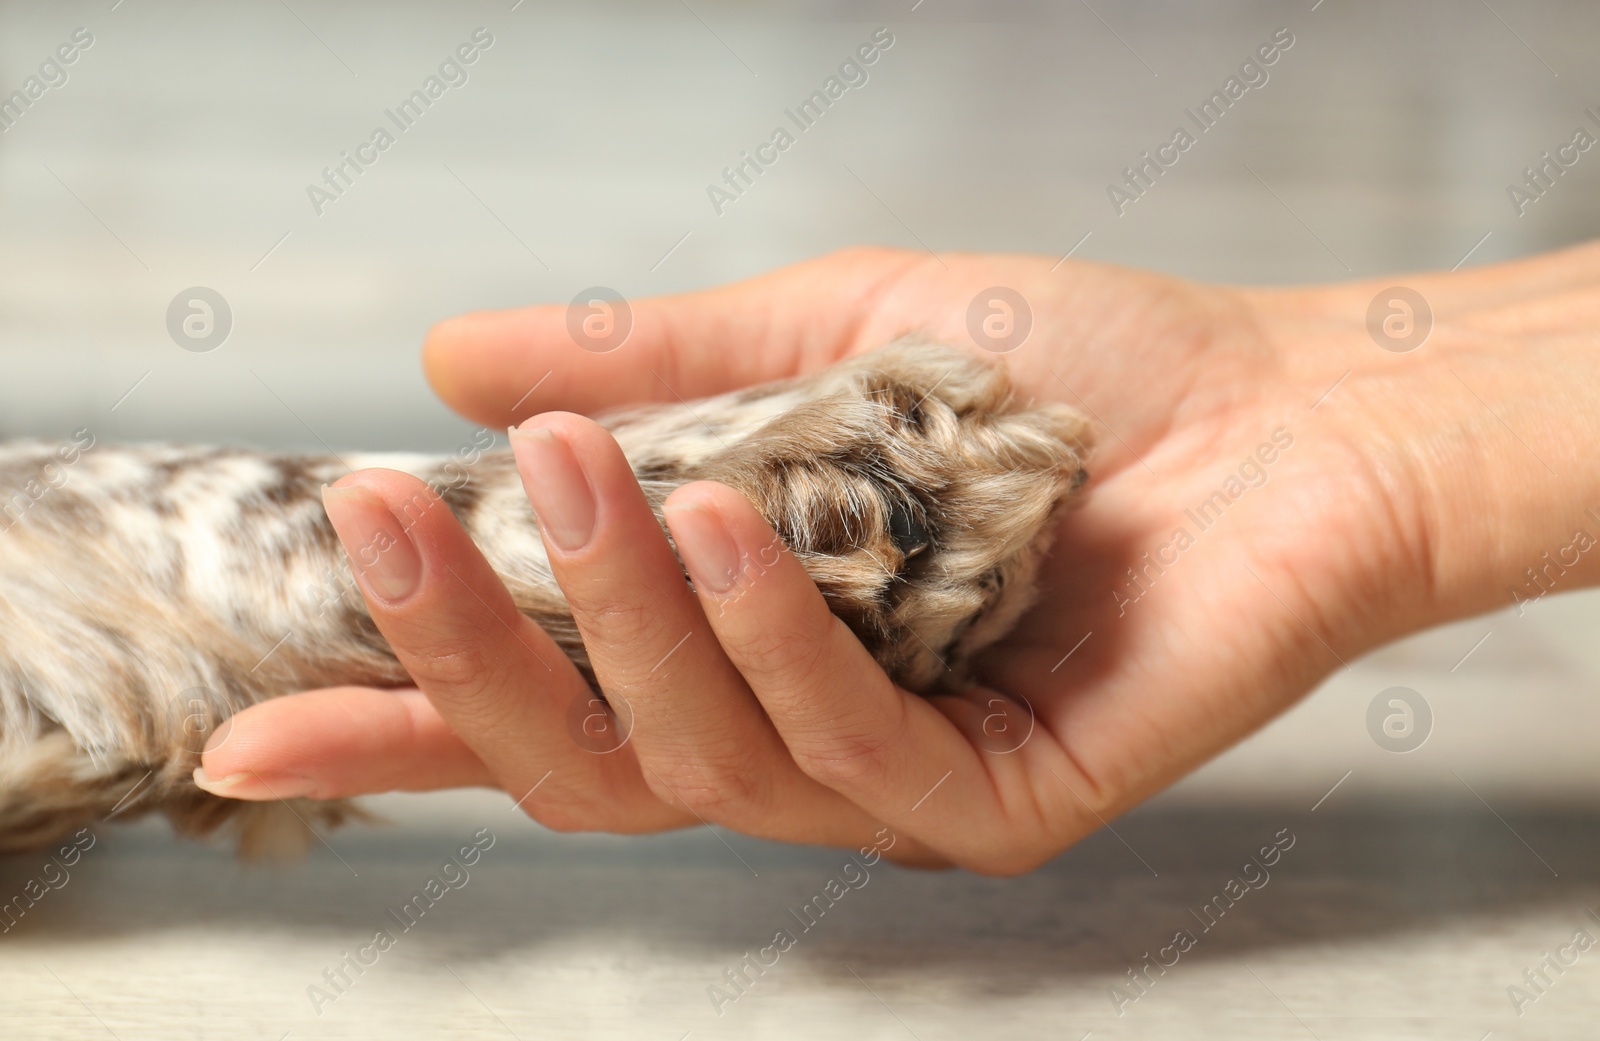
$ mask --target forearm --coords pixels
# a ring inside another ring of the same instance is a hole
[[[1357,445],[1387,494],[1395,535],[1408,544],[1395,574],[1372,576],[1374,594],[1385,598],[1369,610],[1389,631],[1405,631],[1600,583],[1600,333],[1600,244],[1482,269],[1260,295],[1263,323],[1308,387],[1343,380],[1314,413],[1317,424]],[[1379,292],[1396,284],[1416,289],[1432,308],[1432,331],[1422,346],[1400,353],[1382,348],[1366,328],[1367,307]]]

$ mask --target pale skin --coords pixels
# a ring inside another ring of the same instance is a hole
[[[202,758],[208,787],[239,798],[323,797],[489,785],[506,790],[534,819],[559,830],[653,831],[707,822],[784,841],[858,847],[894,839],[888,859],[1009,875],[1029,870],[1241,739],[1364,651],[1424,627],[1499,608],[1539,591],[1526,575],[1600,511],[1600,243],[1490,267],[1285,290],[1215,286],[1086,262],[871,249],[834,254],[723,288],[633,302],[634,328],[623,348],[597,355],[574,347],[561,305],[467,315],[436,326],[424,348],[428,376],[448,404],[494,429],[524,420],[513,443],[554,563],[606,692],[633,710],[630,741],[602,755],[572,739],[568,711],[587,689],[550,640],[520,614],[447,510],[429,510],[361,581],[374,617],[420,690],[330,689],[289,696],[241,712]],[[614,441],[583,414],[626,402],[691,398],[808,371],[916,330],[969,347],[965,313],[975,293],[1001,284],[1029,300],[1035,325],[1023,346],[999,357],[1025,393],[1092,411],[1100,430],[1087,503],[1063,518],[1038,605],[1011,636],[979,658],[980,685],[960,696],[917,698],[887,680],[787,553],[749,565],[776,537],[745,499],[720,484],[686,485],[669,499],[668,521],[698,588],[686,584]],[[422,485],[393,471],[364,471],[340,479],[327,505],[346,546],[365,544]],[[1368,303],[1394,284],[1420,291],[1435,315],[1429,340],[1406,354],[1381,349],[1367,332]],[[1293,436],[1252,486],[1203,532],[1184,513],[1207,499],[1280,429]],[[1022,732],[1036,718],[1021,748],[999,747],[984,727],[998,709]],[[1559,579],[1561,591],[1596,583],[1600,555],[1587,553]],[[1127,573],[1157,551],[1166,565],[1141,594]],[[708,589],[733,560],[740,579],[724,594]],[[511,405],[547,371],[552,373],[514,415]],[[1180,553],[1170,546],[1180,526],[1195,537]]]

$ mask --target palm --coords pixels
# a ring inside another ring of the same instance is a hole
[[[1143,273],[1080,265],[1053,272],[1039,257],[925,260],[899,277],[844,348],[850,354],[946,312],[929,332],[966,343],[964,303],[997,283],[1018,289],[1033,307],[1033,329],[1025,344],[1005,357],[1020,388],[1092,412],[1103,426],[1088,503],[1064,518],[1037,606],[1019,628],[979,662],[980,675],[998,691],[1026,699],[1039,717],[1035,740],[1058,741],[1092,786],[1126,806],[1246,734],[1341,662],[1337,646],[1352,606],[1347,593],[1374,564],[1339,548],[1396,543],[1383,527],[1382,492],[1340,431],[1339,409],[1318,401],[1344,370],[1328,363],[1292,375],[1251,324],[1234,320],[1242,295]],[[1183,749],[1181,756],[1146,754],[1156,749]],[[956,309],[929,307],[934,300],[959,302]]]

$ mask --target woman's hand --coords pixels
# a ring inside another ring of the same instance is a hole
[[[628,735],[620,748],[584,730],[598,705],[555,644],[522,615],[447,510],[430,510],[406,532],[387,508],[426,490],[406,475],[370,470],[339,481],[327,506],[348,546],[388,525],[401,541],[394,574],[361,576],[373,616],[423,693],[340,688],[285,697],[241,712],[202,760],[214,791],[252,799],[297,792],[322,797],[486,783],[506,789],[531,816],[556,829],[650,830],[706,822],[783,840],[886,848],[888,858],[1007,874],[1030,869],[1247,734],[1363,650],[1418,628],[1506,603],[1544,550],[1567,545],[1586,505],[1600,503],[1595,468],[1600,249],[1590,246],[1513,265],[1399,279],[1431,304],[1433,331],[1421,348],[1394,353],[1368,333],[1369,306],[1394,279],[1303,290],[1243,290],[1085,263],[1024,257],[851,250],[713,291],[633,302],[631,337],[609,354],[578,349],[558,305],[461,317],[436,327],[425,348],[429,378],[452,406],[487,425],[534,417],[512,438],[520,468],[597,674]],[[1083,408],[1103,427],[1087,505],[1065,515],[1037,607],[1009,637],[980,656],[974,689],[924,700],[891,685],[743,497],[718,484],[681,487],[668,502],[667,519],[696,585],[688,588],[620,452],[602,428],[574,414],[538,414],[554,403],[581,412],[636,401],[688,399],[817,369],[915,330],[977,351],[968,323],[1000,286],[1022,296],[1032,331],[1002,358],[1022,392]],[[1595,566],[1583,561],[1564,579],[1570,587],[1595,581]]]

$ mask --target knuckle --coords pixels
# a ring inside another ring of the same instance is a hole
[[[510,721],[520,710],[519,698],[507,695],[520,685],[515,678],[521,674],[519,659],[503,649],[468,641],[453,645],[442,641],[420,650],[412,649],[400,654],[402,665],[418,687],[454,710],[457,727],[472,730],[493,730]]]
[[[493,685],[492,679],[500,663],[488,649],[472,643],[449,647],[443,646],[408,653],[405,657],[406,668],[415,680],[431,692],[449,694],[453,700],[469,703],[481,701]]]
[[[611,602],[602,604],[572,603],[580,628],[584,633],[592,657],[608,659],[621,665],[630,667],[642,663],[653,664],[681,634],[673,634],[669,629],[665,613],[657,607],[638,602]]]
[[[731,764],[696,763],[665,772],[650,770],[649,785],[663,801],[682,803],[701,817],[722,822],[744,818],[755,808],[761,805],[766,789],[757,772]]]
[[[859,732],[846,730],[806,742],[799,748],[791,748],[792,754],[803,772],[816,781],[831,788],[854,785],[884,774],[894,737],[884,732]]]
[[[791,632],[777,631],[763,627],[756,627],[735,637],[724,637],[725,644],[741,665],[741,670],[761,677],[804,677],[812,675],[822,663],[829,650],[823,641]]]
[[[648,636],[659,628],[659,613],[638,602],[609,600],[603,603],[594,603],[583,599],[573,605],[581,613],[586,624],[605,637],[624,639]]]

